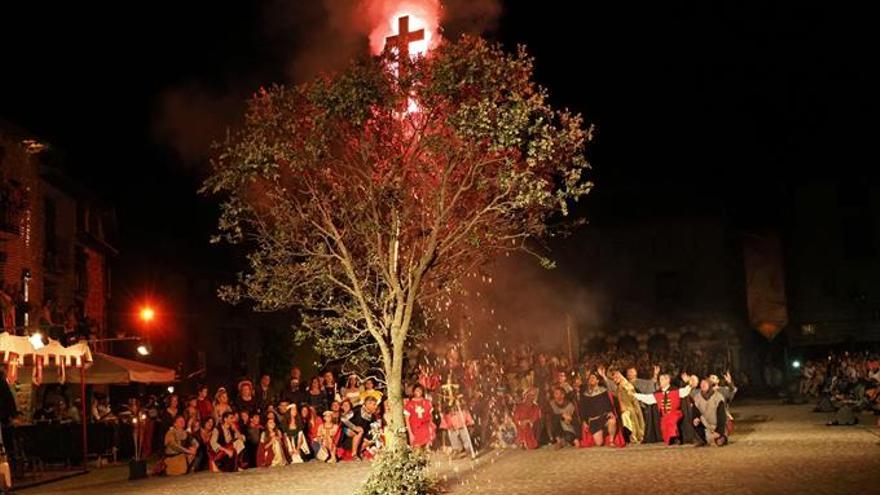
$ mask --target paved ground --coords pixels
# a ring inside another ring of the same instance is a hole
[[[607,448],[496,452],[485,454],[476,461],[435,459],[433,468],[451,493],[555,495],[578,494],[600,490],[604,495],[644,491],[681,492],[699,490],[715,494],[812,493],[878,493],[880,484],[880,430],[876,427],[825,427],[826,415],[810,413],[807,406],[783,406],[766,403],[736,405],[737,431],[730,446],[722,448],[666,447],[657,445],[611,449]],[[369,464],[348,462],[337,465],[310,464],[232,474],[203,473],[179,478],[153,478],[136,482],[125,481],[125,468],[104,468],[83,476],[22,492],[64,494],[126,494],[165,495],[242,493],[346,495],[352,493],[367,474]],[[864,420],[874,423],[874,417],[864,416]]]

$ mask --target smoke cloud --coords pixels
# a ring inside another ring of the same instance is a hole
[[[159,118],[154,127],[154,133],[160,141],[174,149],[185,165],[191,165],[200,162],[208,155],[212,142],[222,139],[226,130],[244,110],[246,93],[242,90],[236,91],[220,92],[195,83],[171,89],[162,94],[158,103]]]
[[[560,268],[549,270],[541,267],[537,260],[528,255],[520,254],[502,258],[487,269],[485,274],[470,277],[466,280],[464,292],[452,302],[448,315],[434,324],[449,325],[446,337],[442,333],[428,346],[438,350],[450,343],[459,342],[472,353],[487,346],[491,349],[512,349],[524,344],[539,350],[567,353],[570,341],[573,353],[578,355],[578,333],[602,327],[603,320],[603,298],[600,293],[582,283],[575,275]]]
[[[389,16],[406,10],[438,16],[443,37],[455,39],[463,33],[484,34],[494,29],[501,12],[500,0],[330,0],[315,2],[299,2],[287,0],[275,0],[266,3],[257,35],[266,53],[267,64],[278,66],[259,68],[260,74],[237,74],[218,84],[214,82],[208,85],[196,80],[170,88],[159,97],[154,129],[157,140],[175,150],[186,164],[204,163],[213,141],[221,139],[225,133],[241,116],[245,100],[262,85],[274,83],[299,83],[313,78],[323,72],[331,72],[343,67],[354,58],[368,52],[370,48],[370,35],[379,26],[389,26]]]

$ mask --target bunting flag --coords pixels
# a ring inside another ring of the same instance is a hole
[[[17,381],[19,364],[17,358],[14,354],[6,361],[6,380],[9,385],[13,384]]]
[[[44,357],[40,356],[35,357],[32,375],[32,380],[34,385],[37,386],[41,385],[43,376],[43,363]]]

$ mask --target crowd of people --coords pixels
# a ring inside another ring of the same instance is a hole
[[[870,411],[880,416],[880,355],[865,351],[854,353],[831,353],[823,359],[806,361],[801,368],[801,376],[799,386],[799,394],[814,398],[818,401],[817,412],[837,412],[844,411],[829,424],[856,423],[855,412]]]
[[[416,449],[443,452],[453,457],[474,456],[479,450],[513,448],[534,449],[544,445],[556,448],[606,446],[661,442],[668,444],[725,445],[733,427],[729,407],[737,388],[729,372],[720,377],[706,372],[711,362],[675,357],[607,353],[587,356],[577,364],[564,357],[533,352],[526,348],[502,356],[489,353],[467,360],[454,347],[444,356],[419,355],[406,374],[404,410],[409,444]],[[232,389],[199,387],[196,394],[183,398],[170,393],[161,404],[152,397],[142,403],[134,398],[121,411],[113,412],[104,396],[93,401],[92,420],[131,422],[141,458],[160,453],[156,471],[174,475],[205,470],[226,472],[307,462],[330,462],[370,459],[383,447],[387,402],[375,379],[339,375],[330,369],[305,381],[299,367],[292,367],[287,382],[277,389],[266,373],[256,383],[244,378]]]
[[[485,354],[475,359],[463,360],[457,350],[451,350],[437,367],[430,367],[428,357],[409,378],[413,397],[419,397],[423,390],[432,401],[432,407],[440,409],[435,422],[441,435],[432,442],[434,447],[447,449],[460,456],[485,448],[537,448],[543,445],[587,447],[603,445],[620,447],[630,444],[657,442],[725,445],[732,428],[728,405],[736,391],[733,378],[728,372],[722,378],[707,372],[714,364],[699,353],[654,355],[627,353],[616,351],[587,355],[577,364],[564,357],[532,352],[525,347],[508,354]]]

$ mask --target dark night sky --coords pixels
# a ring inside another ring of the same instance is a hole
[[[770,197],[797,176],[856,172],[875,160],[868,146],[875,138],[877,109],[876,30],[868,13],[827,2],[815,7],[811,2],[692,2],[506,2],[496,28],[488,35],[507,44],[526,43],[537,59],[538,80],[550,89],[554,102],[582,112],[599,126],[600,136],[594,150],[595,179],[599,187],[590,205],[595,218],[612,218],[621,211],[602,199],[608,191],[633,190],[648,199],[664,184],[691,209],[702,205],[688,190],[725,198],[748,219],[756,216],[755,202],[736,198]],[[131,288],[146,282],[138,269],[161,265],[180,270],[197,265],[222,271],[229,265],[223,251],[207,247],[217,209],[194,193],[205,165],[186,159],[156,133],[164,99],[175,88],[196,87],[228,99],[289,76],[290,54],[308,48],[297,31],[315,15],[316,5],[279,9],[276,2],[118,2],[105,6],[69,1],[48,6],[0,6],[0,117],[19,124],[51,142],[64,153],[70,173],[117,207],[122,235],[120,264],[139,268],[129,274]],[[771,200],[759,208],[776,208]]]

